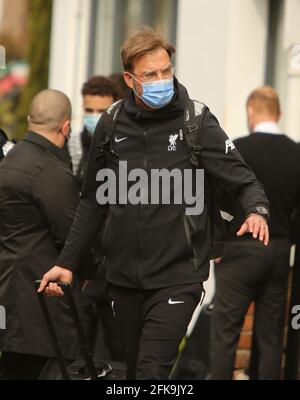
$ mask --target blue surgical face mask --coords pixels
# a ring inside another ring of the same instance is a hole
[[[93,135],[97,124],[102,114],[103,113],[94,113],[92,114],[85,114],[83,120],[84,125],[91,135]]]
[[[134,76],[133,78],[137,81],[142,84],[143,92],[141,96],[137,94],[136,90],[134,90],[135,94],[147,105],[152,108],[157,109],[161,108],[165,106],[170,103],[174,94],[174,84],[173,79],[157,80],[149,83],[145,82],[139,82]]]

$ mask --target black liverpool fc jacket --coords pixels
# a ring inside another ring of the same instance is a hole
[[[72,270],[76,270],[81,253],[92,241],[99,229],[103,228],[103,248],[105,253],[106,277],[109,282],[121,286],[148,289],[152,289],[179,284],[187,284],[206,280],[209,272],[209,253],[212,241],[211,224],[209,213],[211,198],[211,182],[212,178],[226,191],[234,194],[241,202],[245,213],[258,204],[269,206],[263,189],[219,125],[212,113],[206,112],[203,122],[203,133],[201,157],[205,172],[204,210],[200,215],[187,216],[185,212],[186,204],[122,204],[98,205],[96,198],[96,193],[100,183],[96,181],[97,172],[105,167],[115,171],[118,177],[118,161],[128,161],[128,171],[138,168],[150,174],[153,169],[181,170],[190,169],[191,165],[186,143],[182,135],[183,123],[183,115],[188,96],[186,89],[175,80],[175,94],[170,104],[163,108],[153,111],[147,111],[137,106],[133,95],[125,104],[120,113],[109,148],[103,155],[103,142],[110,125],[109,109],[101,118],[95,132],[90,152],[88,166],[80,204],[65,247],[57,260],[57,265],[64,266]]]

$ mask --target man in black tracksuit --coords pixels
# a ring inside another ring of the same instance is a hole
[[[207,110],[203,122],[203,136],[201,157],[205,170],[205,189],[204,210],[197,215],[187,215],[185,201],[178,204],[144,204],[138,203],[99,205],[97,172],[105,167],[113,171],[119,179],[119,161],[127,162],[128,171],[144,170],[149,174],[155,169],[181,172],[191,169],[190,158],[182,132],[184,110],[189,97],[187,91],[173,76],[171,57],[175,49],[156,33],[148,28],[126,40],[121,52],[126,83],[134,91],[118,115],[118,120],[110,142],[103,145],[111,126],[110,108],[100,119],[93,139],[80,206],[65,247],[53,268],[44,276],[40,289],[55,295],[62,295],[57,285],[49,282],[57,279],[70,281],[81,253],[89,244],[104,223],[103,244],[106,256],[106,276],[113,301],[113,308],[126,346],[128,367],[127,378],[148,379],[167,379],[177,354],[179,344],[185,333],[189,322],[203,292],[202,283],[207,279],[209,271],[209,253],[212,242],[211,222],[209,216],[211,196],[211,178],[215,177],[224,190],[232,192],[241,200],[247,218],[240,230],[240,235],[249,230],[266,245],[268,241],[268,229],[266,221],[255,207],[268,208],[268,203],[263,189],[220,127],[215,117]],[[130,180],[128,194],[134,192],[134,184]],[[195,188],[195,175],[191,184]],[[171,189],[171,199],[176,188]]]

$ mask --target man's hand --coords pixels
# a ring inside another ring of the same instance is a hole
[[[43,277],[40,285],[38,291],[39,293],[43,291],[45,289],[47,295],[52,296],[63,296],[64,294],[61,288],[55,283],[52,282],[54,281],[58,281],[70,284],[72,282],[73,274],[69,269],[64,268],[57,266],[55,266],[47,272]]]
[[[266,219],[260,215],[258,214],[253,213],[248,216],[246,220],[237,233],[237,236],[241,236],[248,232],[252,233],[253,234],[253,238],[255,239],[259,237],[259,240],[264,242],[264,245],[267,246],[269,242],[269,231]]]
[[[222,259],[222,257],[219,257],[213,260],[214,261],[214,265],[215,263],[216,265],[220,263],[221,263]]]

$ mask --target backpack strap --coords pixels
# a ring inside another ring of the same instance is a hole
[[[110,114],[111,120],[109,128],[108,126],[108,131],[106,135],[106,139],[109,141],[110,141],[113,135],[115,128],[116,124],[118,120],[119,115],[127,99],[121,99],[110,106],[106,111],[109,116]]]
[[[188,149],[192,165],[198,168],[203,168],[203,164],[201,159],[202,141],[202,125],[204,116],[207,109],[208,109],[206,105],[197,101],[189,100],[187,103],[184,113],[184,134]],[[214,179],[212,179],[211,195],[209,202],[209,214],[210,214],[213,243],[210,253],[210,259],[214,259],[221,256],[224,251],[228,241],[229,229],[226,221],[221,217],[220,208],[219,188]]]
[[[116,155],[117,155],[112,148],[112,147],[111,143],[113,134],[115,130],[116,125],[118,121],[118,118],[123,107],[127,99],[121,99],[110,106],[106,111],[106,112],[110,117],[109,121],[106,123],[105,128],[105,134],[103,142],[101,144],[97,146],[100,150],[100,156],[103,156],[106,152],[110,152]]]
[[[202,136],[202,123],[203,119],[207,106],[203,103],[193,100],[189,99],[186,105],[184,113],[184,134],[190,157],[191,164],[198,168],[202,168],[202,163],[200,158],[202,147],[201,148]]]

